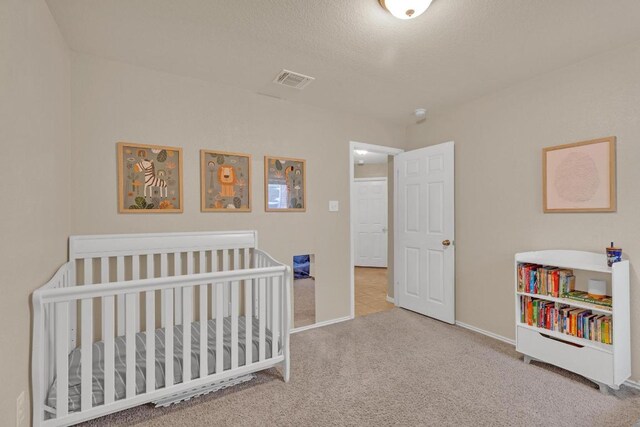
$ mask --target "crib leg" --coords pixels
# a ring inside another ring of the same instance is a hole
[[[290,363],[289,358],[286,358],[284,362],[283,361],[284,379],[285,383],[288,383],[290,379]]]

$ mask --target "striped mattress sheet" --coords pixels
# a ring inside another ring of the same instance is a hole
[[[79,411],[81,398],[81,348],[75,348],[69,355],[69,391],[68,402],[69,412]],[[93,374],[92,385],[92,406],[104,404],[104,343],[100,341],[93,344],[92,351]],[[115,399],[120,400],[126,397],[126,340],[124,336],[117,336],[114,343],[115,363]],[[146,389],[146,332],[138,332],[136,336],[136,394],[144,393]],[[155,388],[159,389],[165,386],[164,376],[165,364],[165,331],[163,327],[155,330]],[[173,360],[174,384],[182,383],[183,325],[175,325],[174,330],[174,355]],[[191,322],[191,379],[198,378],[200,374],[200,322]],[[215,373],[216,359],[216,319],[208,320],[207,346],[209,375]],[[223,359],[224,371],[231,368],[231,317],[225,317],[223,324],[224,331],[223,348],[224,352]],[[245,317],[239,317],[238,362],[239,366],[245,366]],[[252,361],[257,363],[259,356],[259,321],[254,316],[252,331]],[[46,404],[53,409],[57,404],[56,389],[56,379],[49,388]],[[271,355],[272,341],[271,331],[266,328],[265,354],[268,359]],[[282,343],[278,342],[278,349]]]

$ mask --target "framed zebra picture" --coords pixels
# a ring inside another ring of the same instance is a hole
[[[265,211],[270,212],[306,212],[306,160],[269,156],[265,156]]]
[[[182,175],[183,165],[181,148],[133,143],[129,142],[117,142],[119,213],[183,213],[183,198]]]
[[[251,155],[218,151],[201,150],[200,154],[201,164],[201,212],[250,212],[252,208],[251,201]]]

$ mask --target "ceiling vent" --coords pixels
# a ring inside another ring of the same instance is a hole
[[[298,89],[302,89],[312,82],[315,78],[283,69],[276,77],[273,81],[275,83],[281,85]]]

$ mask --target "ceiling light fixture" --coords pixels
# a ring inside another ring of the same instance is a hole
[[[359,149],[354,150],[354,151],[356,155],[363,156],[367,154],[368,152],[367,150]]]
[[[394,16],[397,18],[406,20],[416,18],[426,11],[433,0],[379,0],[380,5]]]

